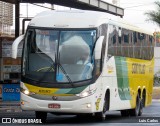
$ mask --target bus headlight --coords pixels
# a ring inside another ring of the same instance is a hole
[[[36,93],[32,92],[31,92],[27,89],[25,89],[21,88],[21,92],[25,94],[26,95],[34,95]]]
[[[82,97],[86,97],[91,95],[95,93],[96,89],[95,90],[91,90],[83,92],[79,94],[77,94],[77,96]]]
[[[22,91],[25,93],[23,94],[29,95],[31,93],[27,90]]]
[[[89,96],[89,92],[83,92],[81,95],[82,97],[86,97]]]

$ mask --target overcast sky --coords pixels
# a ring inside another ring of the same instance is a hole
[[[129,22],[130,22],[135,25],[143,28],[151,30],[153,33],[156,29],[156,31],[160,31],[160,28],[156,25],[151,22],[148,22],[146,21],[147,17],[144,13],[150,10],[156,10],[156,8],[155,3],[154,5],[155,0],[119,0],[118,3],[119,6],[123,8],[124,8],[124,16],[123,18]],[[28,17],[33,17],[38,13],[42,11],[49,10],[47,9],[30,4],[21,4],[21,13],[20,11],[21,17],[26,17],[28,15]],[[65,7],[55,6],[54,5],[55,9],[62,10],[67,10],[70,8]],[[115,0],[102,0],[111,3]],[[46,6],[50,7],[50,5],[48,4],[44,4],[44,6]],[[27,5],[28,7],[28,14],[27,12]],[[13,26],[12,28],[14,28]]]
[[[155,10],[157,9],[157,7],[154,2],[156,1],[154,0],[120,0],[120,6],[124,8],[125,9],[124,14],[124,19],[140,27],[148,29],[152,31],[153,33],[156,29],[157,32],[159,30],[160,32],[160,28],[156,25],[151,22],[146,21],[147,17],[144,13],[148,11]],[[108,1],[113,1],[111,0],[110,0]]]

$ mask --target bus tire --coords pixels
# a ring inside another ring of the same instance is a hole
[[[146,95],[146,91],[144,90],[142,94],[142,107],[145,107]]]
[[[141,116],[143,112],[143,102],[144,101],[140,100],[140,107],[139,111],[138,116]]]
[[[36,120],[37,119],[41,119],[42,124],[43,123],[46,123],[47,116],[47,112],[45,112],[35,111]]]
[[[100,112],[95,113],[95,116],[98,121],[105,121],[106,117],[106,111],[110,110],[109,109],[109,103],[110,99],[108,98],[110,98],[110,94],[108,90],[107,93],[105,95],[103,107],[103,110],[104,111]]]
[[[140,113],[140,109],[142,109],[141,106],[141,100],[139,94],[137,94],[136,101],[136,107],[133,109],[131,109],[129,110],[130,116],[138,116]]]
[[[121,116],[124,117],[128,117],[129,115],[129,110],[121,110]]]

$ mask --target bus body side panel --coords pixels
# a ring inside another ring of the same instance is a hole
[[[105,92],[107,88],[108,89],[110,90],[110,105],[109,110],[120,110],[127,109],[131,108],[130,99],[125,99],[122,97],[125,97],[123,91],[122,92],[123,88],[123,87],[122,83],[118,83],[119,79],[123,79],[122,77],[122,73],[120,73],[120,71],[116,69],[117,67],[117,62],[115,58],[113,57],[111,57],[108,61],[107,60],[105,64],[104,62],[103,76],[102,80],[104,92]],[[121,68],[121,67],[120,63],[118,67]],[[121,99],[122,98],[124,99]]]
[[[114,56],[116,57],[112,57],[105,63],[103,73],[102,80],[104,92],[108,89],[110,90],[110,110],[119,110],[135,108],[136,104],[136,99],[138,91],[138,88],[140,91],[142,96],[142,92],[144,91],[145,88],[146,92],[146,97],[145,104],[146,106],[151,104],[152,100],[153,77],[153,75],[154,60],[149,61],[145,60],[122,57]]]
[[[128,73],[130,88],[130,93],[132,97],[133,100],[130,101],[132,108],[134,108],[136,104],[135,100],[139,89],[141,93],[141,100],[142,98],[142,94],[144,90],[146,90],[146,94],[145,105],[147,106],[151,104],[152,102],[152,93],[153,87],[154,71],[154,59],[149,61],[150,60],[144,60],[129,58],[126,59],[128,69]]]

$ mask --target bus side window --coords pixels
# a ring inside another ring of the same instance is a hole
[[[144,35],[146,36],[145,39],[146,46],[145,51],[147,52],[146,59],[149,60],[151,56],[151,52],[150,54],[151,50],[151,44],[149,40],[149,35]]]
[[[116,46],[116,38],[115,31],[113,25],[109,25],[109,34],[108,47],[108,54],[110,55],[114,55],[115,57],[116,52],[116,48],[115,50]]]
[[[141,55],[140,54],[141,49],[139,48],[141,47],[139,38],[138,37],[139,32],[138,34],[137,32],[137,57],[136,58],[140,59]]]
[[[117,37],[117,33],[118,35],[116,28],[116,26],[113,26],[113,33],[112,40],[114,51],[114,55],[117,56],[117,40],[118,42]]]
[[[150,54],[150,46],[149,39],[148,35],[144,35],[144,39],[145,47],[145,53],[146,51],[145,55],[145,59],[148,60],[149,60]]]
[[[146,39],[146,37],[144,33],[139,33],[139,38],[141,45],[141,59],[145,59],[143,60],[147,59],[148,55],[147,46],[148,45]]]
[[[123,29],[122,30],[122,46],[123,54],[121,54],[125,57],[129,57],[129,30]]]
[[[117,27],[117,34],[118,32],[117,39],[117,55],[119,56],[123,55],[121,53],[121,28],[119,27]]]
[[[143,38],[141,37],[141,33],[138,33],[138,57],[139,59],[143,59],[142,56],[142,42]]]
[[[129,57],[132,58],[133,58],[133,40],[132,31],[129,30],[129,48],[128,46],[129,52]]]
[[[135,32],[133,33],[134,41],[134,58],[139,58],[139,49],[137,36],[137,32]]]
[[[151,46],[150,55],[151,53],[150,59],[152,59],[154,55],[154,44],[155,44],[152,36],[149,36],[149,41]]]
[[[135,57],[134,52],[134,32],[132,31],[130,31],[130,43],[131,41],[130,46],[130,50],[129,48],[130,52],[130,57],[133,58]]]

